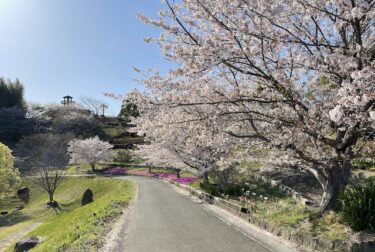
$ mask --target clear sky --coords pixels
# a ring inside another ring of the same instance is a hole
[[[150,67],[156,67],[162,70],[166,70],[170,64],[164,61],[156,44],[145,44],[142,39],[148,36],[158,37],[160,31],[137,20],[136,14],[142,12],[149,16],[156,16],[158,10],[163,6],[159,0],[0,0],[0,76],[13,79],[18,78],[22,81],[25,87],[25,94],[28,101],[44,103],[53,103],[60,102],[62,96],[69,94],[77,99],[81,96],[90,96],[104,100],[111,105],[111,114],[118,113],[120,106],[120,102],[102,96],[103,92],[111,92],[123,94],[135,88],[142,89],[134,80],[140,76],[132,70],[133,65],[144,70]]]

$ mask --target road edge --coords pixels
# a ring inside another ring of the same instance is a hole
[[[106,236],[104,240],[105,240],[105,244],[101,247],[100,251],[107,252],[124,251],[123,244],[124,239],[128,234],[129,223],[131,218],[130,218],[137,202],[138,196],[138,183],[132,182],[135,186],[134,195],[127,206],[123,209],[123,213],[118,219],[114,221],[114,225],[112,225],[111,230]]]

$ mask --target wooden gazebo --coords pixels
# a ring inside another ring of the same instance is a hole
[[[75,103],[73,101],[73,97],[72,97],[68,95],[63,97],[63,101],[61,102],[63,105],[67,105]]]

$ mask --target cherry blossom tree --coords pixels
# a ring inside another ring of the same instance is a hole
[[[89,163],[93,171],[96,171],[96,163],[100,161],[104,161],[108,162],[112,161],[115,157],[116,153],[113,149],[113,145],[107,142],[101,140],[97,137],[90,138],[83,140],[76,139],[71,141],[69,144],[68,151],[70,155],[70,164]]]
[[[218,125],[216,120],[195,120],[191,113],[185,108],[175,107],[172,114],[169,106],[150,106],[152,102],[149,97],[140,95],[136,96],[134,92],[134,97],[137,101],[141,110],[141,117],[133,118],[132,122],[138,126],[132,130],[146,135],[145,141],[150,144],[140,145],[135,152],[136,156],[146,160],[148,164],[156,166],[173,167],[179,169],[184,169],[195,170],[207,180],[209,172],[215,169],[219,171],[224,170],[229,167],[238,160],[239,153],[243,157],[244,151],[238,148],[242,142],[237,139],[235,139],[222,130],[223,125]],[[201,112],[200,116],[208,118],[209,111]]]
[[[351,162],[362,148],[358,143],[373,137],[375,125],[375,39],[374,26],[375,4],[372,0],[280,0],[276,1],[242,0],[186,0],[174,4],[167,0],[165,9],[159,12],[160,19],[153,19],[140,15],[144,22],[159,27],[164,31],[157,40],[166,59],[176,62],[178,67],[164,76],[157,73],[147,77],[144,82],[147,90],[143,95],[149,98],[148,110],[163,106],[170,108],[167,113],[175,115],[177,107],[187,111],[193,121],[215,121],[229,135],[242,140],[247,139],[249,146],[257,146],[270,149],[271,161],[276,165],[296,166],[312,173],[323,187],[323,193],[320,212],[336,208],[338,194],[348,183],[352,167]],[[205,111],[209,111],[209,117],[202,117]],[[140,109],[142,104],[136,103]]]

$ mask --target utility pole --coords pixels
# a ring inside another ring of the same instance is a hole
[[[105,110],[109,108],[108,107],[106,104],[101,104],[100,107],[102,110],[102,117],[105,117]]]

